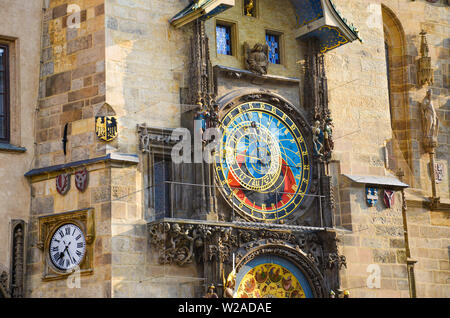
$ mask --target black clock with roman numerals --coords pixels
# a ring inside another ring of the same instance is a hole
[[[54,266],[60,270],[68,271],[74,268],[82,262],[86,253],[86,240],[83,232],[77,225],[69,223],[71,224],[65,224],[57,228],[51,239],[49,248],[50,258]]]

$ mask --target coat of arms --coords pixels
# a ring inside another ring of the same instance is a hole
[[[57,192],[61,195],[65,195],[70,189],[70,175],[68,172],[67,174],[63,174],[59,175],[56,179],[56,186]]]
[[[435,176],[436,183],[441,183],[443,181],[444,173],[444,165],[441,163],[436,163],[434,168]]]
[[[79,191],[83,192],[86,190],[88,183],[88,172],[86,168],[81,169],[83,170],[76,171],[74,175],[75,177],[75,183],[76,187]]]
[[[368,187],[366,189],[366,200],[368,205],[372,207],[375,206],[378,200],[378,188]]]
[[[391,190],[386,190],[385,188],[383,198],[384,203],[387,208],[391,208],[394,204],[395,200],[395,191]]]
[[[97,116],[95,120],[96,120],[95,129],[97,136],[102,140],[107,141],[111,141],[117,137],[118,133],[117,120],[116,116]]]

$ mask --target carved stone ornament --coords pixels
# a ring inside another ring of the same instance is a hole
[[[433,69],[431,65],[431,57],[429,57],[429,49],[426,36],[427,32],[423,31],[420,33],[421,37],[421,49],[420,47],[421,56],[418,61],[418,74],[417,74],[419,86],[428,85],[432,85],[434,81],[434,75]]]
[[[38,217],[38,238],[37,247],[41,249],[44,253],[42,258],[43,266],[43,280],[52,280],[65,278],[74,271],[61,271],[54,267],[51,260],[50,261],[49,252],[50,240],[56,229],[65,224],[74,224],[82,230],[86,240],[86,252],[83,260],[79,265],[81,275],[91,274],[93,271],[93,245],[95,237],[94,209],[86,209],[45,216]]]
[[[260,75],[266,75],[268,71],[269,61],[268,56],[269,58],[269,46],[266,44],[256,43],[252,49],[250,49],[250,45],[245,41],[244,46],[245,63],[247,70]]]
[[[424,148],[427,153],[434,153],[434,150],[437,146],[437,141],[439,126],[439,120],[435,109],[432,100],[432,93],[431,89],[428,89],[426,95],[421,104],[421,116],[422,120],[423,140]]]
[[[253,250],[263,248],[269,245],[278,246],[271,252],[275,255],[280,255],[280,250],[285,249],[302,255],[302,266],[314,267],[310,272],[322,273],[341,268],[346,265],[345,257],[339,255],[335,249],[329,249],[330,243],[333,239],[323,239],[329,235],[320,229],[294,226],[272,226],[255,223],[241,222],[213,224],[167,219],[161,222],[152,223],[148,225],[151,245],[158,251],[158,260],[161,265],[174,265],[183,266],[194,263],[198,264],[224,264],[230,267],[235,262],[242,262]],[[233,282],[233,277],[229,276],[227,281],[222,282],[226,287],[224,291],[226,297],[230,297],[235,286],[231,286]]]
[[[76,188],[80,191],[83,192],[87,189],[89,178],[89,173],[86,168],[83,168],[83,169],[76,171],[74,175]]]
[[[56,188],[57,192],[61,195],[66,195],[70,189],[70,185],[71,177],[70,173],[64,173],[56,177]]]
[[[137,129],[139,138],[139,149],[144,153],[150,153],[152,148],[171,148],[177,143],[181,141],[180,138],[176,138],[173,134],[174,130],[165,128],[155,128],[147,127],[145,124],[137,125]]]
[[[0,270],[0,298],[9,298],[11,297],[8,286],[9,285],[8,281],[8,275],[6,270]]]
[[[24,275],[25,271],[24,267],[25,247],[25,222],[22,220],[12,220],[11,229],[12,227],[12,248],[11,271],[11,280],[10,284],[11,296],[14,298],[19,298],[23,297],[24,289]]]

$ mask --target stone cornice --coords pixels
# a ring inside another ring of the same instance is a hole
[[[137,155],[133,154],[127,154],[111,153],[104,156],[91,159],[84,160],[58,165],[35,169],[29,170],[24,176],[29,178],[47,174],[63,171],[70,169],[102,162],[117,162],[126,164],[130,164],[134,165],[139,163],[139,159]]]

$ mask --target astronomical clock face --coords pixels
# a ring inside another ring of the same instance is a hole
[[[81,263],[86,252],[86,243],[84,235],[81,229],[77,226],[73,224],[65,224],[58,228],[52,236],[49,247],[50,258],[54,266],[61,270],[68,270],[73,268]]]
[[[303,136],[300,130],[289,116],[275,106],[261,102],[248,102],[234,108],[223,118],[221,128],[222,138],[219,144],[220,151],[216,151],[216,171],[219,185],[224,195],[240,211],[250,218],[265,221],[273,221],[283,219],[290,215],[301,205],[308,190],[310,180],[309,153]]]

